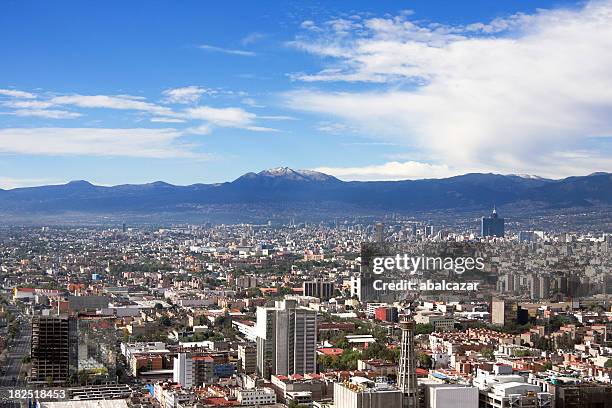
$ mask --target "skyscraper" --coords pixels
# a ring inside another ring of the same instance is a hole
[[[322,300],[328,300],[333,297],[334,291],[334,282],[330,281],[325,281],[321,279],[314,279],[316,280],[303,282],[303,294],[306,296],[310,296],[319,298]]]
[[[275,307],[258,307],[256,328],[257,338],[257,370],[260,375],[267,377],[272,374],[290,375],[316,372],[316,348],[317,316],[315,311],[307,308],[297,306],[297,302],[293,300],[284,300],[275,302]]]
[[[481,237],[504,237],[505,233],[505,222],[504,218],[499,218],[497,212],[494,207],[492,213],[490,217],[482,217],[481,222]]]
[[[413,319],[408,314],[401,317],[400,324],[401,333],[400,356],[397,379],[398,387],[403,394],[403,408],[418,408],[419,404],[418,389],[416,375],[416,358],[414,350],[414,337],[416,325]]]
[[[76,370],[78,357],[77,350],[77,320],[64,315],[59,316],[34,316],[32,320],[31,359],[31,365],[30,382],[41,384],[63,384],[67,382],[71,373]]]
[[[375,224],[375,242],[379,243],[383,243],[385,241],[384,230],[384,224],[381,222],[379,222]]]

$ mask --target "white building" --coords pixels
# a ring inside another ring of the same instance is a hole
[[[524,377],[517,375],[506,375],[494,374],[479,370],[477,376],[473,381],[474,385],[479,388],[479,406],[487,408],[502,408],[511,407],[534,408],[549,407],[552,398],[551,393],[541,392],[541,388],[537,385],[527,383]]]
[[[375,382],[363,377],[354,377],[348,382],[334,384],[334,404],[335,408],[381,408],[402,407],[403,395],[399,389],[391,387],[385,382]]]
[[[180,353],[174,358],[173,371],[173,381],[179,384],[184,388],[189,388],[193,387],[194,383],[194,379],[193,360],[187,353]]]
[[[238,402],[242,405],[255,405],[253,406],[276,404],[276,394],[272,389],[268,388],[256,388],[254,389],[240,389],[236,390],[236,395]]]
[[[472,387],[460,386],[452,384],[429,384],[426,386],[425,403],[425,408],[446,408],[450,407],[457,408],[478,408],[478,403],[479,393],[477,387]]]
[[[316,372],[316,353],[317,315],[315,311],[298,306],[294,300],[276,301],[275,307],[258,307],[256,328],[257,336],[257,371],[264,376],[271,374],[280,374],[285,375],[311,373]]]

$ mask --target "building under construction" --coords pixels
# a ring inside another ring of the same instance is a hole
[[[70,375],[77,363],[76,342],[77,333],[76,320],[67,316],[59,316],[34,316],[32,320],[31,363],[30,382],[37,384],[65,384],[69,379]]]

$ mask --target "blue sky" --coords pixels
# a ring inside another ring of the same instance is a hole
[[[612,4],[608,1],[424,1],[285,2],[119,1],[5,1],[0,4],[0,188],[86,179],[99,184],[140,183],[161,180],[177,184],[228,181],[246,172],[281,166],[322,170],[344,179],[392,179],[441,177],[473,171],[538,174],[549,178],[611,170],[612,98],[609,94],[612,57],[605,55],[612,44]]]

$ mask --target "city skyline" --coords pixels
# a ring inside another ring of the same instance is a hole
[[[0,7],[0,45],[5,52],[0,89],[0,188],[63,183],[83,178],[101,186],[162,180],[177,185],[222,182],[252,171],[284,166],[317,170],[344,180],[384,180],[440,178],[473,172],[527,174],[556,178],[612,170],[610,139],[612,101],[606,92],[612,60],[609,55],[612,1],[571,2],[566,1],[447,4],[443,2],[361,2],[349,6],[264,2],[228,5],[148,3],[146,8],[135,2],[96,10],[80,3],[7,2]]]

